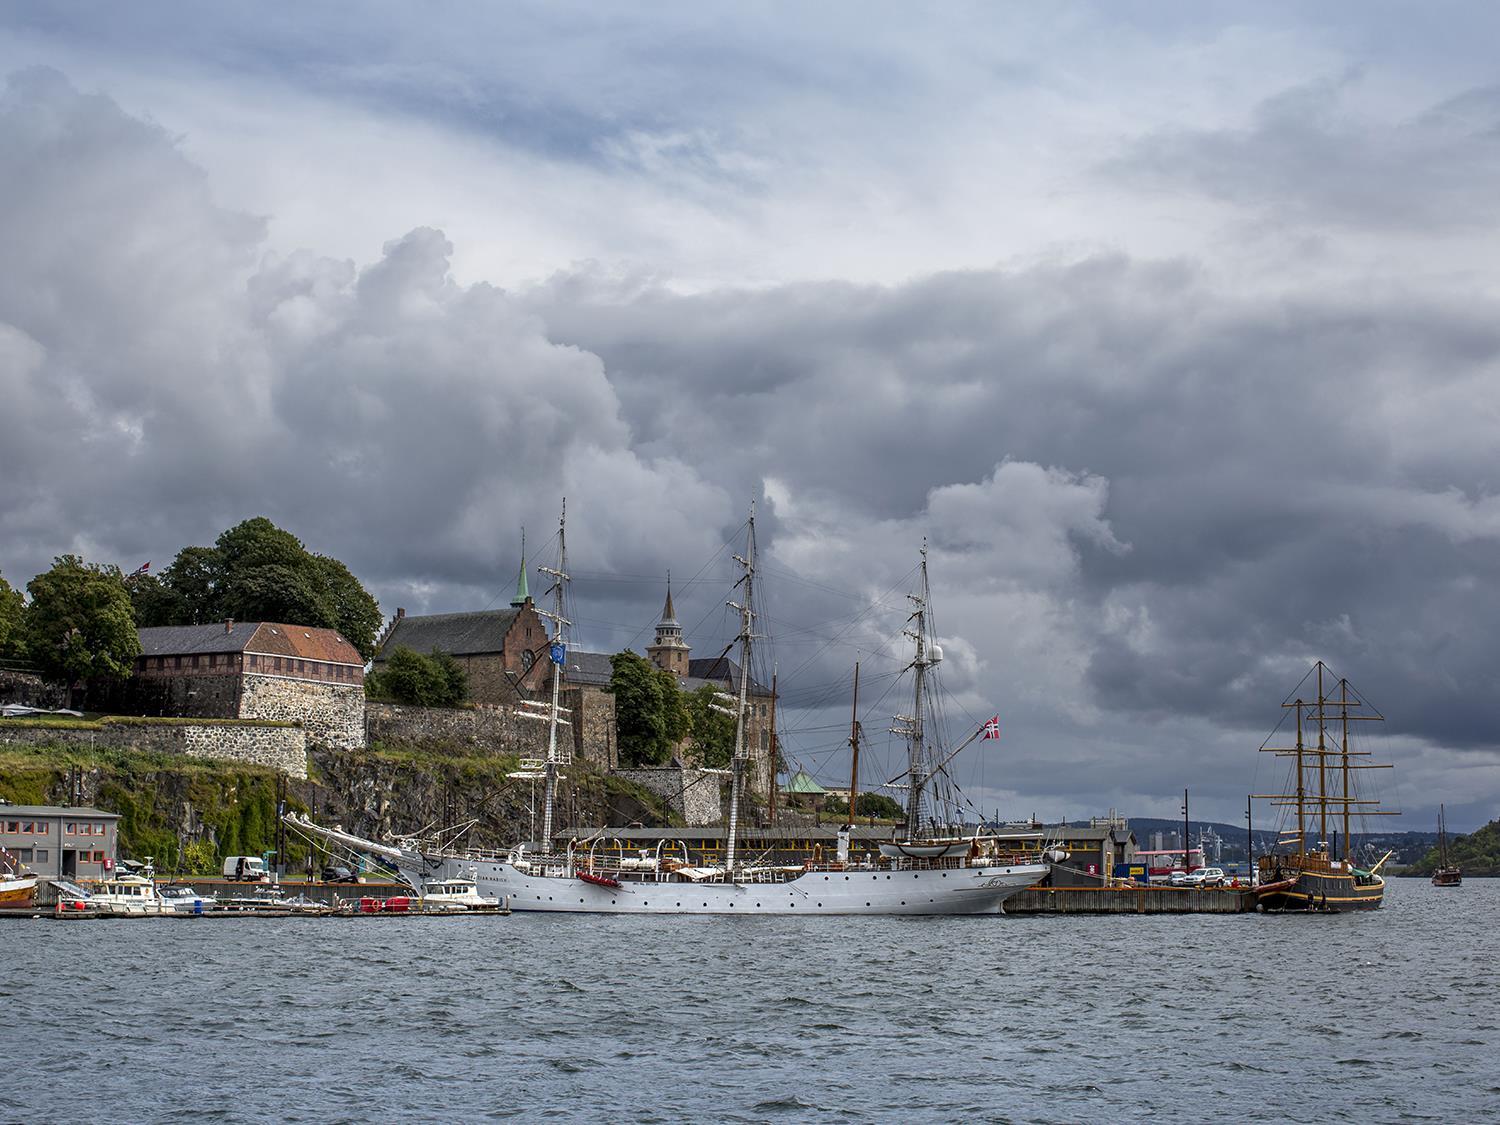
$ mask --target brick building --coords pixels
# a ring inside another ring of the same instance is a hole
[[[138,713],[207,718],[258,719],[302,723],[310,741],[334,748],[346,749],[364,746],[364,662],[356,648],[334,630],[283,623],[226,621],[202,625],[140,628],[141,653],[124,694],[123,707]]]
[[[428,615],[408,615],[401,608],[381,639],[372,670],[379,672],[394,650],[404,647],[424,656],[440,652],[450,655],[466,672],[471,699],[476,703],[507,706],[532,696],[538,687],[545,685],[550,671],[548,629],[529,597],[507,609]]]

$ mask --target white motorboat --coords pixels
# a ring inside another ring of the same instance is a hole
[[[185,885],[158,886],[158,891],[163,901],[170,905],[176,913],[201,915],[217,908],[218,902],[215,896],[199,894],[193,887]]]

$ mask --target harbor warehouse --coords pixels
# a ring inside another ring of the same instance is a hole
[[[42,878],[100,878],[113,872],[117,851],[117,814],[90,807],[67,807],[0,804],[0,848]]]

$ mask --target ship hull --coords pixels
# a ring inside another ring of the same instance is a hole
[[[427,856],[421,868],[442,870],[446,877],[474,878],[481,894],[506,899],[513,911],[572,913],[762,915],[1000,915],[1004,900],[1044,878],[1050,869],[1044,864],[1029,864],[886,871],[871,869],[813,870],[782,882],[695,882],[684,880],[622,879],[620,887],[607,887],[572,876],[526,872],[507,861]]]
[[[32,878],[25,879],[0,879],[0,907],[15,908],[25,908],[33,905],[37,880]]]
[[[1440,868],[1431,878],[1432,884],[1436,886],[1459,886],[1462,882],[1461,870],[1456,868]]]
[[[1282,887],[1260,897],[1259,906],[1268,911],[1319,911],[1342,912],[1380,908],[1383,902],[1384,880],[1376,875],[1371,882],[1360,881],[1352,874],[1333,872],[1305,872],[1295,873],[1290,886]]]

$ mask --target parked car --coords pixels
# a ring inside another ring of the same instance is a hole
[[[323,868],[321,874],[322,881],[326,883],[354,883],[358,881],[356,874],[349,867],[329,865]]]
[[[1222,886],[1226,881],[1225,871],[1217,867],[1205,867],[1193,872],[1190,877],[1195,885],[1201,885],[1207,887]]]
[[[1170,886],[1179,887],[1191,885],[1192,875],[1185,871],[1172,871],[1168,881]]]

